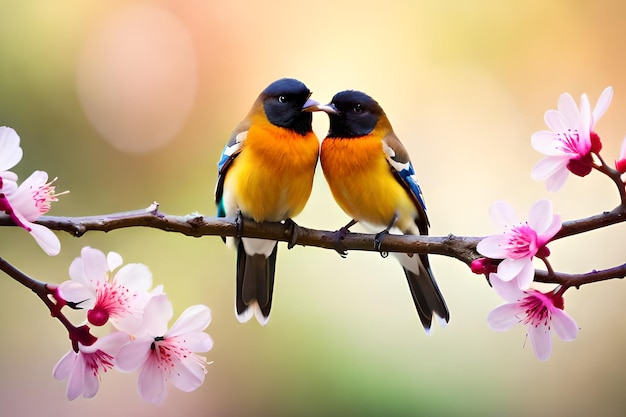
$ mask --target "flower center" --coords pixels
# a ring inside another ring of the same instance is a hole
[[[535,230],[530,227],[527,223],[520,225],[512,228],[509,234],[508,248],[509,252],[509,257],[513,259],[518,259],[526,257],[530,255],[533,257],[537,250],[537,235]]]
[[[42,215],[49,211],[51,206],[51,202],[58,201],[58,196],[69,193],[65,191],[55,195],[55,187],[53,184],[58,178],[54,178],[53,180],[41,186],[36,189],[32,190],[32,196],[36,207]]]

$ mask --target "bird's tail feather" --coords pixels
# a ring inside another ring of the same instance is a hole
[[[244,248],[243,241],[239,240],[237,251],[237,279],[236,312],[239,321],[246,322],[254,315],[262,326],[268,323],[271,308],[277,251],[277,244],[274,248],[269,257],[262,254],[255,254],[251,255],[247,253]]]
[[[410,288],[411,294],[421,322],[426,332],[430,334],[433,316],[438,319],[440,325],[445,326],[449,320],[449,311],[432,273],[429,263],[427,255],[423,254],[409,256],[411,255],[402,254],[401,262]]]

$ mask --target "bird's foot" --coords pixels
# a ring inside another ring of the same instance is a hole
[[[284,221],[285,225],[287,225],[289,229],[288,249],[292,249],[296,244],[299,236],[300,234],[301,227],[297,224],[290,218],[289,218]]]
[[[338,230],[334,232],[335,250],[342,258],[346,258],[348,254],[347,250],[344,246],[343,241],[346,235],[350,232],[349,228],[358,222],[354,221],[356,220],[351,220],[348,224],[342,227]]]
[[[240,240],[243,227],[243,216],[241,210],[237,210],[236,212],[235,219],[236,235],[235,237]]]

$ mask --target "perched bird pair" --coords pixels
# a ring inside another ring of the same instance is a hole
[[[247,116],[233,131],[218,164],[218,177],[215,195],[219,216],[240,216],[257,221],[289,221],[303,209],[310,195],[318,156],[326,179],[336,202],[353,220],[338,231],[338,236],[347,232],[353,224],[360,222],[383,231],[377,234],[377,250],[388,232],[395,231],[405,234],[427,235],[429,224],[421,191],[407,152],[393,131],[390,122],[377,102],[364,93],[350,90],[337,93],[329,104],[323,105],[310,99],[311,91],[301,81],[285,78],[270,84],[258,97]],[[271,308],[278,241],[249,238],[233,238],[237,249],[237,274],[236,314],[240,321],[246,322],[254,315],[261,324],[267,324]],[[431,328],[433,314],[443,326],[449,319],[449,312],[432,274],[427,254],[398,254],[397,258],[403,267],[419,317],[426,331]],[[312,130],[312,111],[325,111],[330,117],[329,131],[321,146]]]

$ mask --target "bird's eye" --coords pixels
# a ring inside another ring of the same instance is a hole
[[[363,110],[361,104],[356,104],[353,108],[353,112],[356,113],[362,113]]]
[[[278,101],[281,103],[285,103],[287,100],[285,96],[283,95],[279,96],[278,97]]]

